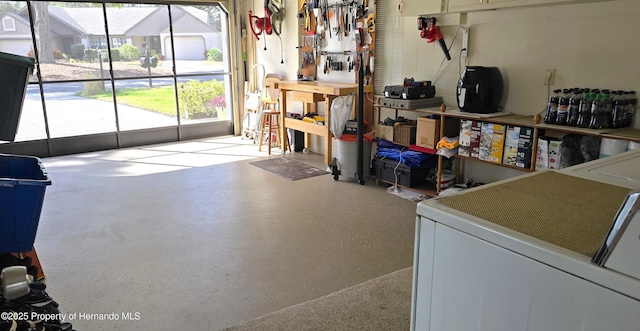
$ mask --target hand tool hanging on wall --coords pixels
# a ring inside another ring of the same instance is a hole
[[[343,25],[343,32],[345,37],[348,37],[349,33],[349,18],[348,14],[349,12],[349,8],[348,4],[344,4],[342,7],[342,11],[343,13],[342,17]]]
[[[444,53],[447,60],[451,60],[451,57],[447,48],[447,46],[439,29],[436,25],[436,18],[434,17],[429,18],[425,17],[418,17],[417,22],[419,31],[421,30],[420,34],[421,38],[426,39],[428,43],[439,41],[440,46]]]
[[[268,7],[269,3],[269,0],[265,0],[264,5],[265,17],[260,17],[253,15],[252,10],[248,10],[249,21],[252,32],[258,41],[260,40],[259,35],[262,34],[271,35],[273,31],[271,21],[271,13]],[[266,45],[266,38],[265,40],[265,45],[264,50],[267,50]]]
[[[329,7],[328,15],[329,21],[330,32],[331,32],[332,29],[333,31],[337,36],[339,29],[338,25],[337,16],[335,10],[333,7]],[[332,37],[330,33],[330,37],[331,38]]]
[[[321,26],[324,24],[322,20],[321,12],[321,8],[317,5],[319,4],[315,4],[313,9],[313,13],[316,24],[314,33],[318,33],[319,31],[319,26]]]
[[[354,40],[356,44],[357,47],[361,47],[364,46],[364,32],[362,28],[356,28],[356,29],[354,32]]]
[[[315,66],[316,62],[315,53],[313,52],[303,52],[303,59],[302,68],[304,68],[308,66]]]
[[[371,68],[371,55],[370,51],[366,51],[365,53],[364,51],[365,56],[364,63],[365,66],[364,73],[366,80],[366,85],[369,85],[372,73]]]
[[[307,25],[308,23],[307,31],[311,31],[313,26],[313,24],[311,24],[311,16],[316,9],[315,5],[316,6],[315,2],[312,0],[308,0],[307,5],[307,10],[305,14],[306,15]],[[313,32],[315,33],[315,29]]]
[[[349,15],[351,8],[350,4],[347,3],[345,6],[345,36],[348,36],[348,34],[351,30],[351,21]]]
[[[326,23],[327,25],[324,29],[329,31],[329,38],[331,38],[331,27],[330,20],[329,9],[328,0],[323,0],[323,19]]]
[[[369,14],[366,20],[366,24],[368,32],[370,33],[374,33],[375,31],[375,20],[376,14],[374,13],[370,13],[372,14]]]
[[[305,30],[306,31],[310,31],[311,29],[311,14],[313,11],[313,2],[311,1],[307,1],[309,2],[305,3],[304,10]]]
[[[271,20],[272,28],[273,32],[277,35],[280,41],[281,57],[281,64],[284,64],[283,55],[283,45],[281,35],[282,23],[285,18],[284,1],[281,2],[283,6],[279,7],[275,5],[275,0],[273,2],[269,1],[268,6],[267,6],[272,14],[270,18]]]

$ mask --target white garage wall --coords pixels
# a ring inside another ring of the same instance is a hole
[[[618,0],[606,2],[468,13],[467,24],[470,28],[468,65],[500,67],[505,82],[505,96],[502,103],[506,111],[526,115],[532,115],[545,109],[547,90],[544,84],[544,73],[546,68],[556,68],[555,84],[551,88],[576,87],[604,88],[640,91],[640,68],[638,61],[640,41],[635,32],[640,31],[640,0]],[[458,62],[461,38],[454,44],[451,53],[453,60],[444,63],[440,73],[435,75],[444,55],[437,43],[428,44],[419,37],[419,32],[416,28],[416,17],[404,17],[405,27],[402,76],[423,80],[433,79],[439,95],[443,96],[447,106],[456,106],[455,90],[459,71]],[[498,167],[483,167],[477,162],[466,162],[466,176],[483,181],[495,180],[494,175],[514,175]],[[442,26],[441,30],[448,45],[452,42],[458,26]],[[640,128],[640,116],[636,116],[634,128]]]

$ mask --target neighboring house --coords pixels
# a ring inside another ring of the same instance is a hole
[[[29,21],[13,13],[7,13],[1,18],[2,22],[2,26],[0,26],[0,51],[23,56],[27,56],[27,53],[33,48],[32,43],[32,38]]]
[[[114,50],[125,44],[135,45],[142,54],[147,46],[152,52],[164,54],[167,59],[172,59],[172,52],[167,5],[156,7],[135,7],[107,8],[107,16],[111,46]],[[101,7],[63,7],[49,6],[49,11],[54,48],[68,54],[73,44],[84,44],[86,49],[107,49],[107,44],[103,12]],[[177,60],[202,60],[206,58],[206,50],[214,47],[222,49],[222,33],[208,23],[208,12],[192,7],[171,6],[175,48],[175,56]],[[2,19],[3,25],[0,31],[0,50],[25,56],[32,46],[27,10],[24,8],[17,13],[6,14]]]

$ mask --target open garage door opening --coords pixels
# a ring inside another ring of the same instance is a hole
[[[138,3],[87,1],[0,1],[0,52],[33,57],[38,56],[35,73],[30,78],[15,143],[29,142],[35,151],[20,150],[20,153],[47,156],[195,138],[233,134],[232,97],[236,84],[232,84],[228,11],[218,2],[189,4],[185,1]],[[56,140],[64,138],[64,151],[57,151],[52,147]],[[11,150],[12,143],[2,143],[0,152]],[[95,138],[96,144],[88,147],[89,136]]]

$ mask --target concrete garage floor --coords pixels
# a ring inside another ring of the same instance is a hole
[[[248,163],[269,156],[250,141],[235,136],[65,156],[42,159],[53,183],[47,189],[35,245],[47,279],[48,293],[58,302],[62,313],[75,313],[74,328],[80,330],[219,330],[407,267],[412,265],[416,203],[387,193],[384,185],[376,186],[374,180],[368,178],[364,186],[345,180],[334,181],[331,174],[290,182]],[[324,169],[322,156],[317,154],[287,153],[287,157]],[[83,314],[111,314],[118,315],[118,320],[101,320],[115,315],[92,315],[93,319],[81,318]],[[139,313],[140,320],[124,320],[122,313]],[[277,152],[270,157],[281,157]]]

